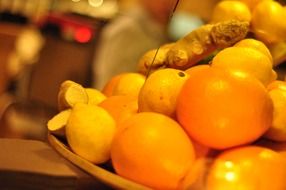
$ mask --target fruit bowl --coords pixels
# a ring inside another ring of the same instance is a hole
[[[51,146],[62,156],[80,168],[94,177],[101,182],[113,188],[120,189],[125,189],[144,190],[148,190],[151,189],[142,185],[141,185],[117,175],[114,173],[108,170],[94,164],[84,159],[72,152],[68,146],[61,140],[56,136],[50,133],[48,135],[48,141]]]

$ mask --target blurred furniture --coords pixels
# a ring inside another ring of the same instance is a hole
[[[10,79],[8,74],[7,71],[7,64],[9,57],[10,53],[14,50],[15,44],[15,42],[18,36],[21,32],[23,28],[23,26],[22,25],[18,25],[6,23],[0,23],[0,71],[0,95],[6,91],[9,84]]]
[[[76,15],[69,16],[58,14],[53,16],[48,22],[42,22],[41,25],[34,25],[31,29],[29,25],[20,25],[8,23],[0,23],[0,41],[3,37],[4,44],[0,43],[0,65],[2,68],[0,70],[0,137],[18,138],[44,140],[45,141],[47,132],[46,125],[47,121],[57,113],[57,96],[59,89],[61,83],[66,80],[72,80],[85,86],[89,86],[92,73],[90,68],[96,43],[96,36],[101,26],[92,19]],[[94,31],[91,29],[95,25]]]

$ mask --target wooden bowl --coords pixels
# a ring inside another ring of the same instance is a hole
[[[84,159],[72,152],[68,146],[67,146],[60,140],[55,136],[49,132],[48,136],[48,140],[51,146],[60,154],[65,158],[94,177],[98,180],[107,185],[117,189],[122,189],[143,190],[150,190],[150,188],[144,186],[124,178],[114,173],[92,163]]]

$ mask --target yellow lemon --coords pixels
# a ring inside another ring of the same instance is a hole
[[[107,111],[100,107],[95,105],[86,104],[78,103],[73,108],[70,115],[66,128],[66,135],[68,143],[73,151],[80,156],[89,161],[96,164],[100,164],[105,162],[110,159],[110,154],[111,144],[116,131],[116,125],[114,120]]]
[[[251,75],[255,77],[259,80],[265,85],[269,84],[273,79],[272,64],[268,57],[259,51],[256,50],[252,48],[242,47],[230,47],[224,49],[217,54],[213,59],[212,63],[212,67],[216,67],[223,68],[228,70],[237,71],[241,71]]]
[[[103,101],[105,98],[106,100],[106,96],[100,91],[96,89],[92,88],[85,88],[85,90],[88,96],[88,104],[96,105]]]
[[[233,19],[250,22],[251,18],[251,12],[247,6],[247,5],[239,1],[222,1],[218,3],[217,3],[213,10],[213,12],[211,18],[211,22],[214,23]]]
[[[257,39],[258,39],[268,44],[273,43],[275,43],[286,40],[286,22],[285,20],[286,16],[286,12],[283,8],[282,5],[275,1],[271,0],[263,0],[254,7],[252,14],[252,18],[251,23],[252,29]]]
[[[169,68],[167,69],[161,69],[154,72],[148,77],[146,81],[139,94],[138,100],[138,104],[139,112],[148,111],[154,112],[161,113],[168,116],[175,117],[175,109],[178,95],[182,86],[188,77],[189,76],[186,72],[175,69]]]

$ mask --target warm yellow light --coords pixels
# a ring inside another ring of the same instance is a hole
[[[71,0],[74,2],[79,2],[81,0]]]
[[[225,178],[227,181],[231,181],[230,182],[235,180],[236,176],[234,172],[228,172],[225,174]]]
[[[103,4],[103,0],[88,0],[89,5],[93,7],[98,7],[102,5]]]
[[[233,163],[231,161],[227,161],[223,164],[225,164],[226,168],[232,168],[233,167]]]

